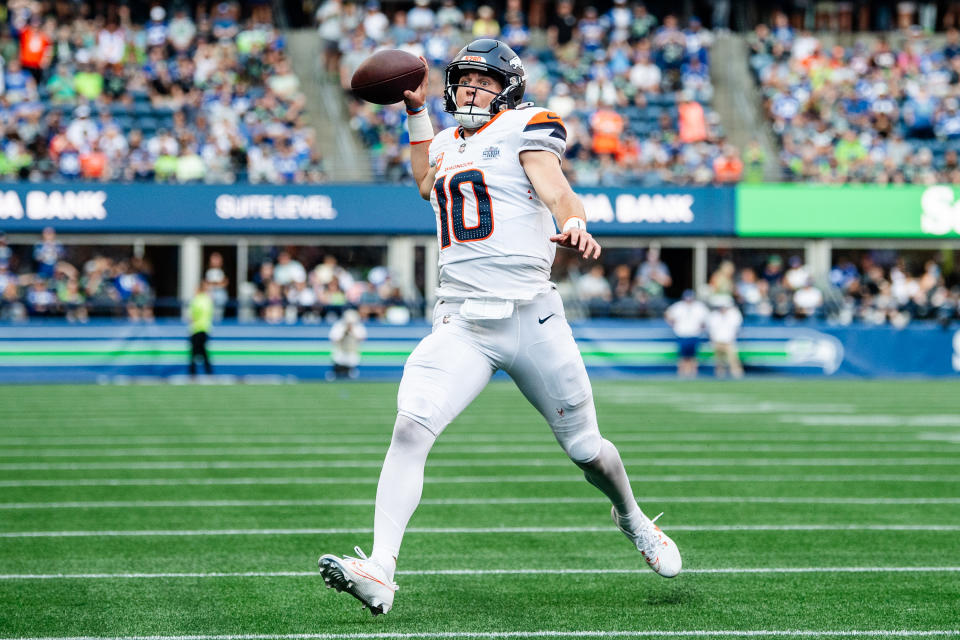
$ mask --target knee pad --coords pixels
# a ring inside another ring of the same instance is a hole
[[[598,430],[590,432],[582,433],[566,443],[561,442],[564,449],[572,461],[578,464],[585,464],[594,460],[599,456],[602,444],[602,438]]]
[[[391,451],[398,452],[429,451],[437,436],[426,426],[403,415],[398,415],[393,432],[390,447]]]
[[[586,463],[592,461],[599,455],[603,440],[598,428],[593,402],[589,399],[576,406],[565,409],[549,422],[557,440],[569,457],[576,463]]]
[[[398,420],[403,417],[410,421],[415,423],[431,432],[434,436],[438,436],[450,421],[434,400],[425,393],[401,382],[398,398]]]

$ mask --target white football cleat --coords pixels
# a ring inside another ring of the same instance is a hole
[[[668,578],[676,577],[680,573],[682,565],[681,555],[677,546],[655,523],[662,513],[651,520],[644,515],[643,517],[644,523],[636,533],[627,530],[620,526],[615,507],[611,511],[612,518],[619,528],[636,546],[650,567],[661,576]]]
[[[346,592],[361,601],[365,608],[369,608],[373,616],[387,613],[392,607],[395,592],[399,587],[390,580],[382,567],[368,558],[359,547],[354,547],[358,557],[345,556],[341,558],[328,553],[319,558],[318,565],[327,587]]]

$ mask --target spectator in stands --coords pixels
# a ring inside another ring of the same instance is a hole
[[[793,297],[793,308],[796,315],[801,318],[809,318],[818,316],[823,305],[824,301],[822,292],[813,285],[812,278],[808,277],[803,285],[794,292]]]
[[[0,320],[15,322],[21,322],[27,319],[28,315],[26,307],[21,300],[19,286],[13,279],[7,281],[6,285],[0,293]]]
[[[736,148],[732,145],[726,144],[723,148],[723,154],[714,159],[713,164],[713,172],[715,181],[720,184],[734,184],[740,181],[743,177],[744,165]]]
[[[638,268],[636,278],[636,286],[646,293],[649,306],[656,310],[663,309],[666,305],[666,289],[672,285],[672,279],[670,269],[660,258],[660,245],[653,242],[648,249],[644,260]]]
[[[88,320],[88,312],[86,304],[86,298],[76,277],[71,277],[63,285],[58,285],[57,294],[58,301],[65,314],[67,321],[71,323],[79,322],[85,324]]]
[[[560,47],[564,47],[570,43],[573,39],[577,24],[577,20],[573,12],[575,3],[571,0],[558,0],[555,14],[551,19],[547,31],[548,46],[552,48]]]
[[[715,296],[726,297],[733,296],[735,289],[735,285],[734,278],[736,270],[734,263],[729,260],[724,260],[709,278],[708,284],[710,289],[711,299]]]
[[[498,38],[500,34],[500,26],[495,17],[493,8],[488,5],[481,5],[477,10],[477,17],[472,26],[472,34],[475,39],[482,38]]]
[[[364,6],[366,12],[362,22],[363,30],[366,36],[376,42],[382,41],[385,36],[390,23],[388,18],[380,9],[380,3],[376,0],[367,0]]]
[[[612,293],[610,284],[604,276],[604,268],[602,264],[596,264],[591,266],[588,272],[580,276],[576,282],[576,288],[579,298],[586,303],[592,315],[607,315],[612,299]]]
[[[294,259],[288,251],[281,251],[278,255],[276,264],[274,268],[274,280],[279,286],[284,287],[295,282],[306,282],[306,272],[303,266],[299,261]]]
[[[57,241],[55,230],[51,227],[45,227],[42,232],[42,238],[41,242],[34,245],[33,252],[33,258],[38,279],[45,280],[53,278],[57,264],[61,261],[64,255],[64,247]]]
[[[10,269],[13,255],[12,249],[9,247],[8,240],[6,233],[0,230],[0,269]],[[0,293],[5,289],[5,283],[0,282]]]
[[[207,283],[206,291],[213,301],[214,309],[214,321],[218,322],[222,320],[225,308],[229,299],[228,292],[229,279],[226,274],[223,268],[223,258],[220,252],[215,251],[210,254],[207,267],[204,273],[204,279]]]
[[[768,317],[772,311],[767,294],[769,286],[765,280],[758,280],[755,271],[749,267],[741,269],[739,277],[735,285],[734,298],[740,306],[744,315],[750,318],[759,318]]]
[[[23,68],[33,76],[34,82],[38,85],[42,83],[46,70],[49,66],[52,59],[52,36],[56,23],[49,20],[42,24],[40,14],[31,17],[29,25],[20,31],[20,56],[19,61]]]

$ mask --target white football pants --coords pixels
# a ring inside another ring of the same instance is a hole
[[[422,340],[407,360],[398,395],[398,413],[424,426],[436,436],[480,393],[499,368],[509,374],[524,395],[545,418],[559,443],[575,463],[589,462],[599,455],[602,439],[598,429],[590,382],[582,359],[565,316],[560,295],[553,289],[527,302],[517,302],[510,317],[493,320],[470,320],[460,316],[460,302],[440,301],[435,305],[432,333]]]

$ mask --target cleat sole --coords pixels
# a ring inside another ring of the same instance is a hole
[[[322,556],[317,563],[327,588],[333,588],[338,592],[345,592],[358,600],[362,603],[361,609],[369,609],[373,617],[384,614],[383,602],[377,602],[373,605],[369,605],[360,598],[353,590],[355,583],[346,577],[344,571],[338,562],[332,557]]]

